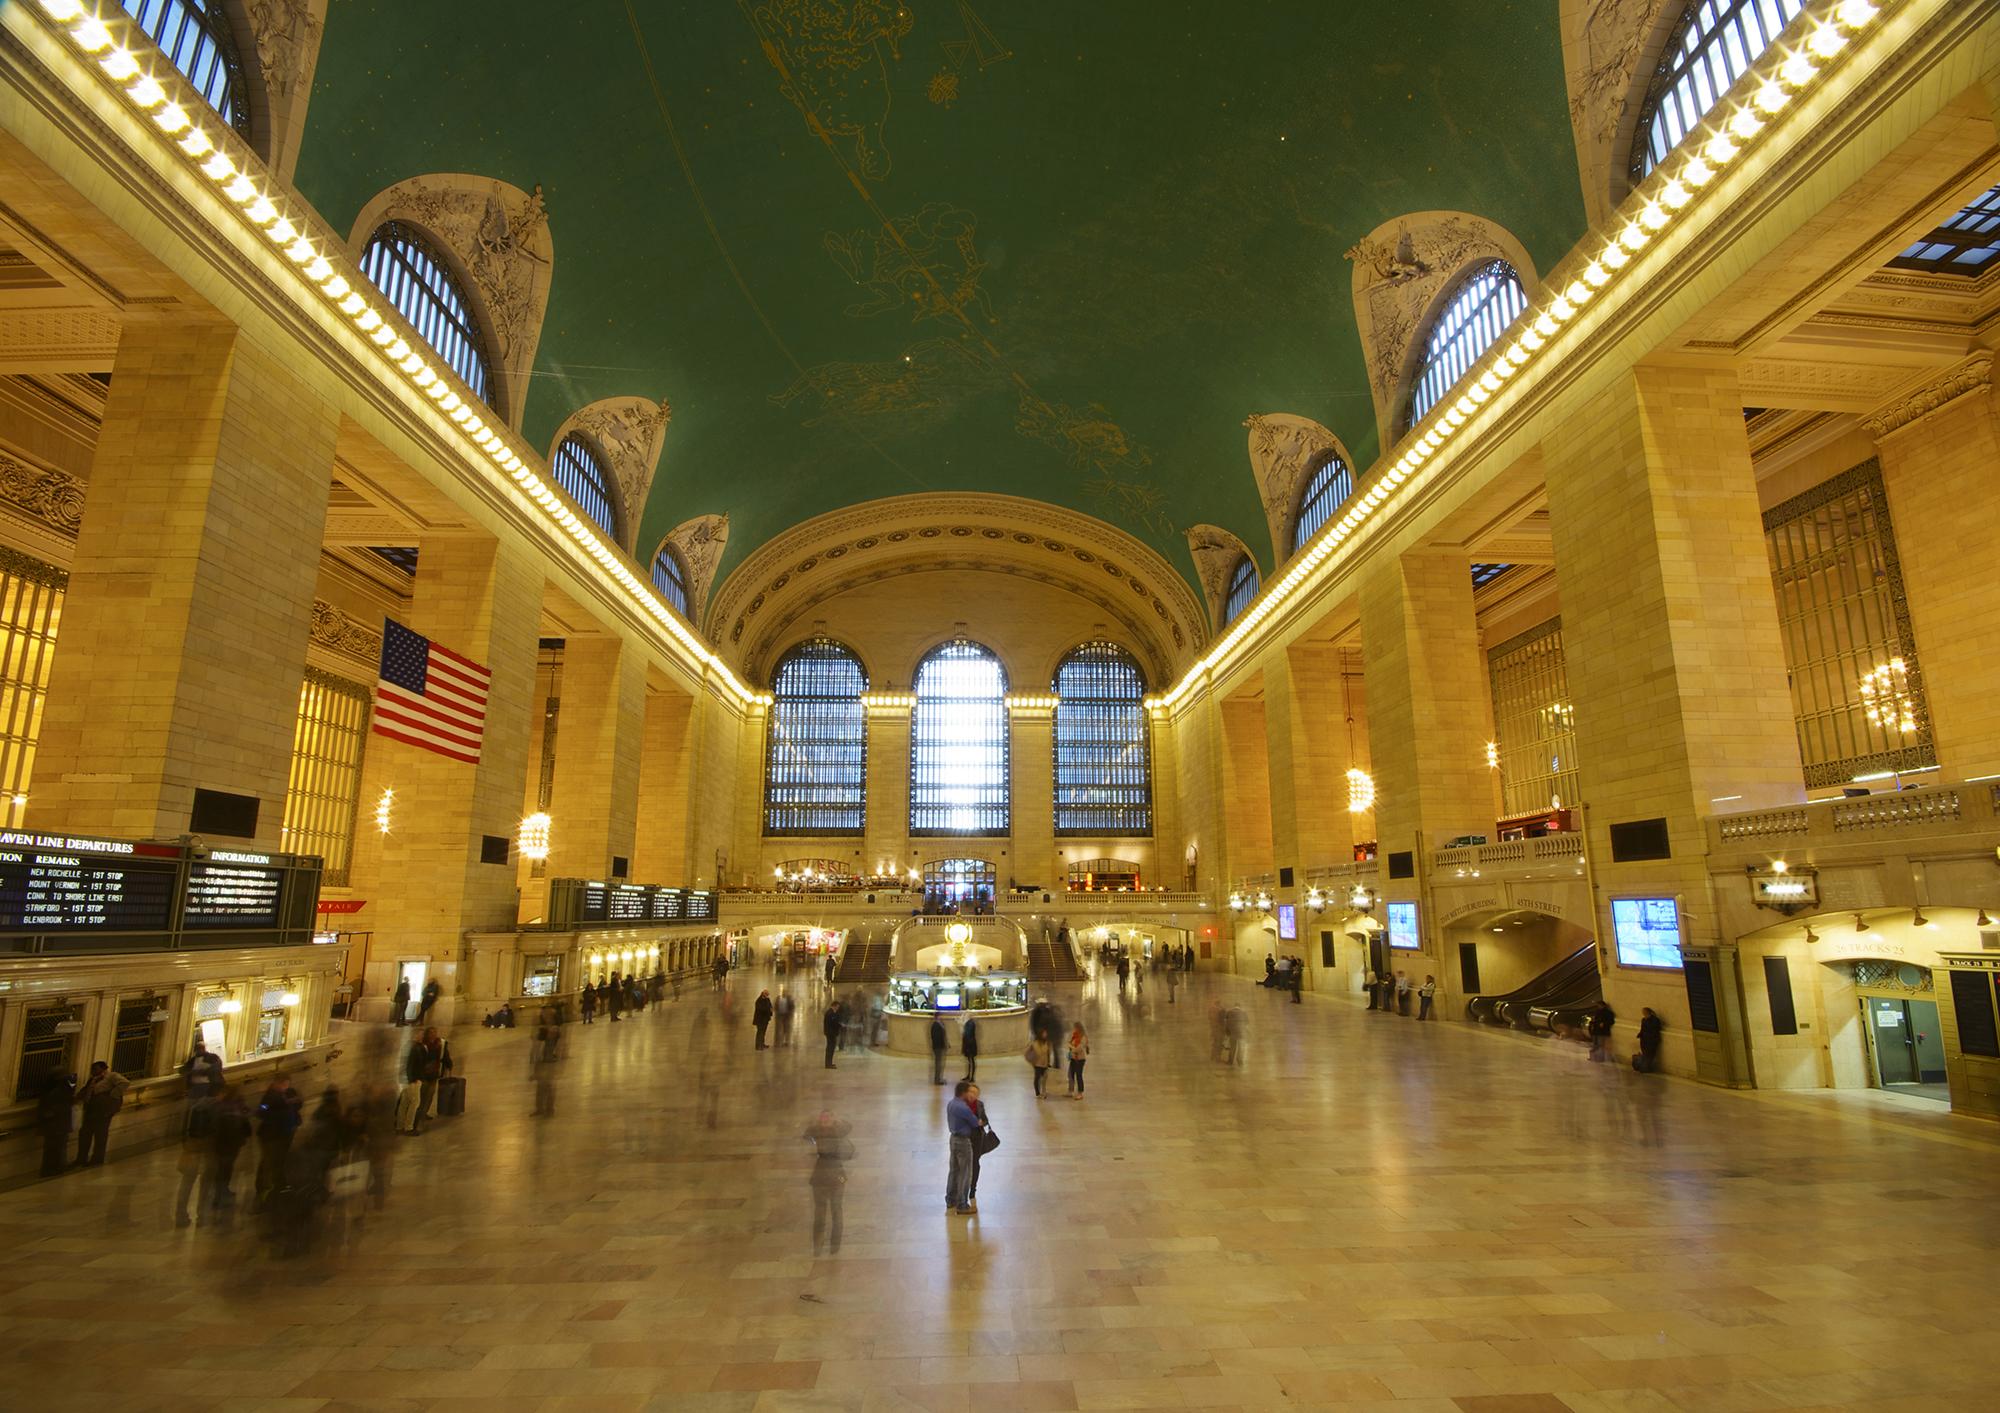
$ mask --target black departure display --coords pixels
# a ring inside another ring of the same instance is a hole
[[[117,846],[105,841],[11,834],[0,836],[0,931],[165,931],[171,927],[178,872],[178,851],[168,850],[166,857],[146,857],[130,845]],[[23,846],[29,838],[55,847]]]

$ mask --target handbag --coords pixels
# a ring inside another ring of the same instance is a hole
[[[327,1184],[329,1199],[338,1201],[361,1196],[367,1191],[370,1177],[370,1165],[365,1159],[358,1159],[329,1169]]]
[[[988,1127],[973,1134],[973,1147],[976,1154],[982,1157],[1000,1147],[1001,1139]]]

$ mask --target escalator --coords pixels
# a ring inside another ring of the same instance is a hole
[[[1525,1030],[1559,1030],[1582,1026],[1584,1014],[1601,1001],[1601,980],[1597,967],[1595,942],[1586,944],[1515,990],[1504,994],[1475,996],[1468,999],[1466,1010],[1468,1019]]]

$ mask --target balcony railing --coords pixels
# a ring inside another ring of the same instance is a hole
[[[1562,832],[1536,837],[1476,846],[1442,849],[1433,853],[1433,871],[1441,879],[1476,870],[1482,873],[1489,869],[1512,865],[1545,868],[1581,864],[1584,854],[1584,835],[1580,832]]]
[[[1969,829],[1993,828],[2000,823],[2000,785],[1943,784],[1714,816],[1708,820],[1711,849],[1741,848],[1744,844],[1856,841],[1886,832],[1918,835],[1959,833]]]

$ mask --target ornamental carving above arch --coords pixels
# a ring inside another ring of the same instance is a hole
[[[1434,311],[1466,269],[1492,259],[1507,260],[1531,295],[1539,279],[1523,245],[1502,226],[1465,212],[1430,211],[1406,214],[1380,225],[1345,253],[1352,266],[1352,288],[1357,328],[1362,342],[1382,447],[1391,446],[1422,340]]]
[[[281,182],[291,179],[303,136],[329,0],[247,0],[241,11],[254,51],[254,72],[246,75],[252,86],[253,131],[267,163]]]
[[[1559,21],[1570,114],[1586,216],[1593,226],[1604,220],[1629,191],[1627,160],[1636,130],[1639,104],[1650,68],[1656,64],[1668,31],[1687,8],[1685,0],[1561,0]]]
[[[1274,564],[1281,564],[1290,557],[1291,525],[1305,483],[1329,452],[1338,455],[1353,473],[1353,459],[1331,431],[1310,418],[1289,414],[1252,414],[1242,424],[1249,430],[1248,452],[1270,534]]]
[[[662,539],[662,547],[671,546],[680,559],[685,571],[690,620],[698,625],[702,622],[711,586],[725,550],[729,534],[729,517],[725,514],[710,514],[692,518],[675,527]]]
[[[672,411],[667,401],[631,396],[604,398],[581,407],[561,424],[550,444],[549,457],[552,462],[555,450],[571,433],[580,433],[601,455],[612,480],[618,508],[619,543],[629,553],[636,555],[637,526],[655,477]]]
[[[1186,530],[1186,540],[1195,563],[1208,609],[1211,631],[1219,631],[1226,601],[1229,578],[1236,565],[1245,557],[1254,558],[1242,540],[1227,529],[1213,524],[1200,524]]]
[[[552,237],[540,186],[528,193],[497,179],[462,173],[432,173],[408,179],[382,191],[363,207],[350,233],[350,254],[358,260],[370,237],[388,220],[408,222],[443,246],[473,308],[472,313],[488,343],[495,383],[493,410],[517,431],[546,311],[554,257]]]

